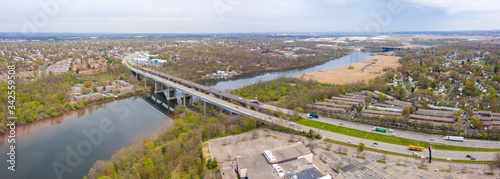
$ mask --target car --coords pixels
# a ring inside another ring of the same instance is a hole
[[[376,142],[372,143],[375,145],[378,145],[378,143]]]
[[[471,156],[471,160],[476,160],[476,158],[472,157]]]
[[[466,158],[471,158],[473,156],[469,155],[466,155]]]
[[[429,138],[430,141],[434,141],[434,139],[433,138]]]
[[[297,124],[294,122],[289,123],[293,126]]]
[[[346,141],[349,143],[352,143],[352,141],[350,140]]]
[[[396,136],[396,134],[394,133],[390,134],[393,136]]]
[[[339,123],[339,125],[343,125],[343,123]]]
[[[418,156],[418,153],[416,152],[412,152],[412,155]]]
[[[269,119],[272,119],[270,116]]]
[[[387,131],[392,133],[393,131],[393,129],[390,129]]]

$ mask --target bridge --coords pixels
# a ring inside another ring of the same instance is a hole
[[[145,77],[145,81],[148,79],[155,81],[155,92],[158,88],[158,84],[168,87],[164,90],[171,91],[173,89],[182,93],[182,97],[185,105],[186,98],[193,96],[203,101],[204,109],[204,114],[206,114],[206,105],[207,103],[221,107],[223,109],[235,114],[240,114],[244,116],[251,117],[272,123],[282,123],[284,121],[262,113],[268,105],[250,103],[250,100],[218,90],[202,85],[185,80],[176,77],[152,70],[138,67],[135,63],[129,60],[135,55],[124,57],[122,63],[138,76],[139,75]],[[168,94],[167,99],[172,95]],[[160,87],[161,90],[164,87]]]

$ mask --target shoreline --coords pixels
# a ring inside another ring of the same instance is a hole
[[[120,96],[117,98],[113,98],[105,100],[100,101],[96,101],[90,102],[91,103],[85,105],[81,108],[75,109],[68,109],[68,110],[56,115],[45,117],[40,118],[36,119],[31,122],[19,122],[17,126],[16,124],[16,127],[19,127],[31,124],[37,122],[39,122],[60,117],[68,114],[74,112],[85,110],[93,106],[98,105],[105,103],[111,102],[117,100],[123,99],[125,98],[134,96],[151,92],[153,90],[147,90],[137,93],[133,93],[121,96]],[[0,132],[0,136],[5,134],[5,132],[1,133]]]
[[[336,58],[341,58],[354,53],[360,53],[358,52],[351,52],[342,56],[330,59],[323,60],[318,62],[314,62],[298,66],[287,67],[275,68],[270,68],[254,70],[250,70],[239,73],[238,75],[252,73],[258,72],[262,72],[275,70],[279,70],[295,68],[304,67],[310,65],[312,65],[328,61],[338,59]],[[191,80],[188,81],[195,82],[206,80],[212,80],[213,78],[200,78]],[[238,76],[237,75],[233,75],[236,76]]]
[[[375,55],[371,57],[360,63],[354,63],[347,65],[342,66],[328,70],[319,71],[296,76],[294,77],[297,78],[307,80],[311,79],[317,81],[321,83],[325,83],[342,85],[368,81],[384,74],[388,71],[396,68],[401,65],[398,62],[401,57],[395,56],[389,53],[385,53],[384,55]]]

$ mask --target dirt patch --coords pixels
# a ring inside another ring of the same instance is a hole
[[[362,63],[354,63],[348,66],[342,66],[331,70],[325,71],[320,71],[301,75],[296,77],[307,80],[310,79],[315,80],[322,83],[343,84],[353,83],[358,82],[363,80],[368,81],[369,79],[373,79],[383,74],[384,72],[384,68],[392,68],[394,69],[399,66],[398,59],[399,61],[400,57],[395,56],[391,53],[387,53],[383,55],[376,55],[366,60]]]
[[[203,144],[202,142],[202,155],[204,160],[206,160],[210,159],[211,155],[210,157],[209,145],[208,147],[208,142],[204,142]]]

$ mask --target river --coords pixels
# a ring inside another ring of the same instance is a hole
[[[101,104],[89,106],[84,109],[70,112],[61,116],[38,121],[16,127],[16,172],[7,171],[8,161],[9,143],[6,142],[8,135],[0,136],[0,161],[0,178],[57,178],[59,174],[64,178],[82,178],[97,160],[109,160],[114,153],[121,148],[136,144],[146,137],[151,137],[157,133],[163,128],[169,127],[173,122],[171,116],[174,104],[157,103],[154,96],[149,93]],[[200,81],[199,83],[221,90],[231,90],[243,87],[261,81],[268,81],[282,76],[289,77],[322,70],[326,70],[363,61],[371,56],[370,53],[354,53],[335,60],[331,60],[316,64],[300,67],[262,72],[242,74],[229,79],[219,79]]]
[[[246,73],[235,76],[231,78],[225,79],[212,79],[200,81],[198,83],[223,91],[236,89],[263,81],[267,81],[275,79],[279,77],[291,77],[313,72],[325,70],[330,70],[342,66],[348,65],[354,63],[359,63],[364,62],[367,58],[371,57],[371,53],[354,53],[334,60],[330,60],[323,62],[305,66],[276,70],[267,71],[251,73]]]
[[[8,165],[8,151],[9,144],[5,140],[7,135],[2,136],[0,143],[1,163],[0,178],[10,179],[17,178],[58,178],[54,166],[60,171],[67,171],[60,174],[63,178],[82,178],[97,160],[109,160],[114,153],[121,148],[140,143],[144,138],[152,136],[159,132],[162,127],[170,126],[173,122],[170,117],[171,111],[161,104],[155,103],[154,98],[148,97],[152,94],[144,94],[97,105],[88,106],[84,109],[70,112],[61,116],[33,122],[25,125],[17,126],[16,133],[16,172],[7,170]],[[66,158],[70,159],[69,163]]]

